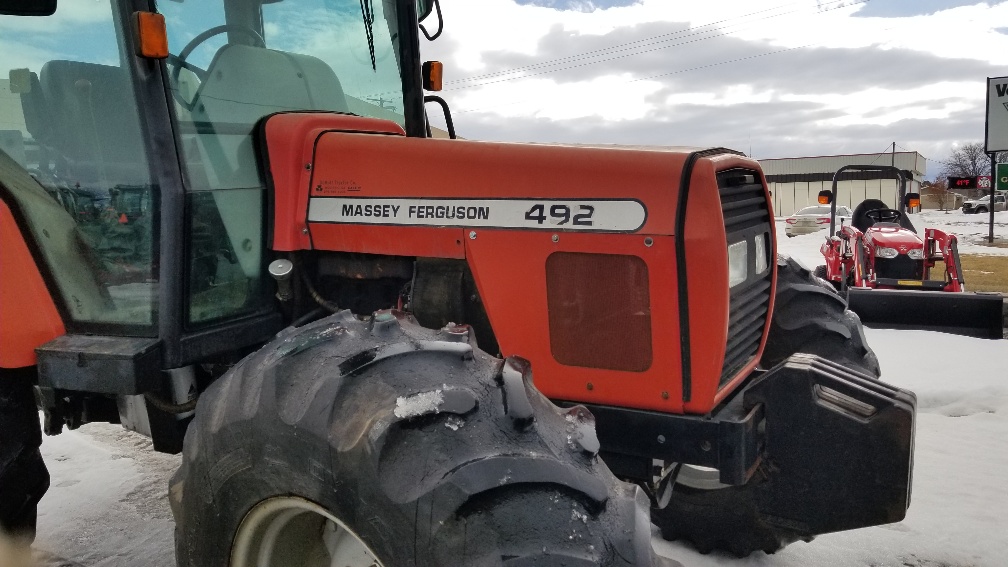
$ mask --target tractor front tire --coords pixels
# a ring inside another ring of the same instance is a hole
[[[799,539],[810,541],[814,535],[802,533],[776,523],[759,512],[758,479],[741,486],[719,485],[717,470],[684,466],[677,484],[673,485],[670,502],[663,508],[652,508],[652,519],[666,540],[686,539],[702,554],[718,549],[743,557],[760,550],[770,554]],[[768,369],[799,352],[821,356],[875,377],[881,376],[878,361],[871,348],[867,346],[859,318],[846,308],[846,302],[828,282],[822,280],[796,261],[786,256],[778,256],[778,274],[774,310],[761,366]]]
[[[789,256],[779,256],[777,284],[774,309],[767,341],[761,361],[761,367],[769,369],[799,352],[817,355],[878,378],[881,374],[877,357],[866,342],[861,322],[857,314],[847,309],[846,300],[839,295],[833,286]]]
[[[37,505],[49,486],[49,475],[39,449],[42,440],[39,416],[32,389],[33,369],[0,369],[0,535],[30,542],[34,540],[37,515]]]
[[[496,359],[474,347],[464,326],[428,331],[400,312],[380,312],[366,323],[344,312],[297,329],[288,329],[260,351],[246,358],[202,395],[186,437],[182,465],[170,483],[170,499],[176,522],[176,553],[179,567],[243,565],[534,565],[649,565],[652,561],[647,499],[638,487],[618,481],[600,459],[591,414],[581,406],[561,411],[533,388],[529,365],[519,358]]]

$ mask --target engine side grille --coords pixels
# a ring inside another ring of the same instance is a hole
[[[730,290],[729,321],[725,356],[718,387],[723,387],[756,356],[762,339],[769,311],[770,294],[775,258],[769,257],[773,249],[770,242],[772,217],[759,175],[755,172],[744,170],[729,170],[718,174],[718,184],[728,245],[744,240],[748,242],[748,278]],[[767,267],[760,273],[756,272],[757,246],[765,247],[763,256]]]

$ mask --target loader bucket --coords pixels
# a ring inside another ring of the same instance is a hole
[[[857,314],[865,325],[884,328],[930,330],[981,338],[1003,338],[1003,299],[1000,294],[932,291],[848,288],[848,308]]]

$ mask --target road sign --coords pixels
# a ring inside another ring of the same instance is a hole
[[[999,163],[996,167],[996,189],[1000,191],[1008,191],[1008,163]]]
[[[988,78],[986,131],[986,143],[985,148],[987,153],[1003,151],[1008,151],[1008,77],[999,77],[997,78]]]

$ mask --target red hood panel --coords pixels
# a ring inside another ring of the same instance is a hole
[[[876,246],[883,246],[898,249],[902,254],[910,249],[923,247],[923,241],[917,234],[909,230],[901,228],[885,227],[870,227],[866,233],[866,238]]]

